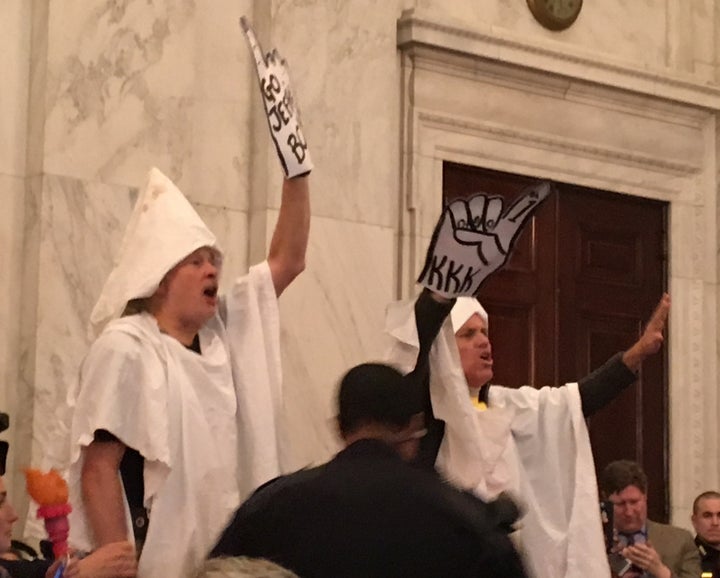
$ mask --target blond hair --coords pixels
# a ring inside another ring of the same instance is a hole
[[[236,557],[227,557],[223,558],[215,558],[206,561],[195,578],[299,578],[296,574],[268,560],[260,558]]]

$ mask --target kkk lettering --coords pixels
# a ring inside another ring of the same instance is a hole
[[[479,269],[474,270],[472,266],[467,267],[461,263],[457,263],[453,260],[444,255],[440,257],[437,255],[433,255],[429,273],[428,286],[438,292],[449,294],[464,295],[473,287],[473,277],[481,271]]]
[[[286,62],[275,49],[267,53],[263,52],[251,27],[243,16],[240,22],[255,60],[256,68],[269,127],[284,173],[289,178],[309,173],[313,167],[300,120],[300,112],[295,100],[290,80],[289,70]]]
[[[512,248],[523,227],[552,189],[550,182],[543,181],[526,189],[515,203],[504,211],[504,199],[481,193],[468,199],[456,200],[445,208],[435,229],[427,254],[425,264],[418,281],[421,285],[449,298],[465,295],[475,295],[484,281],[489,275],[507,262]]]

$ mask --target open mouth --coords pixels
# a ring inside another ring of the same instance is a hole
[[[215,284],[204,289],[203,294],[207,297],[213,299],[217,298],[218,288]]]

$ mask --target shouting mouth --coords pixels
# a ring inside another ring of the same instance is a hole
[[[213,305],[217,302],[218,286],[214,284],[210,285],[203,290],[203,294]]]

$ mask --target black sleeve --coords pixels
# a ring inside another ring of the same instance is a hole
[[[418,297],[414,306],[419,345],[419,351],[415,367],[409,375],[419,378],[429,377],[429,355],[431,347],[443,324],[455,303],[454,299],[446,303],[437,302],[425,288]],[[427,396],[429,402],[429,389]]]
[[[426,427],[428,431],[425,437],[421,439],[419,453],[413,463],[423,469],[434,470],[434,465],[444,433],[445,422],[435,418],[433,413],[430,395],[430,388],[429,353],[432,345],[456,300],[445,303],[440,303],[434,300],[428,290],[424,289],[416,301],[415,306],[416,323],[419,342],[419,352],[415,368],[409,375],[421,390],[425,412]]]
[[[207,558],[247,556],[252,557],[268,557],[268,551],[263,548],[263,540],[266,535],[271,535],[265,525],[267,518],[272,516],[272,511],[267,508],[263,495],[264,491],[258,490],[244,503],[237,509]],[[266,490],[272,494],[272,487]]]
[[[589,417],[604,407],[637,379],[636,374],[629,369],[622,361],[622,352],[611,357],[608,361],[578,382],[583,414],[585,417]]]
[[[140,510],[144,510],[144,458],[138,451],[127,446],[120,464],[120,468],[121,477],[129,506],[132,510],[136,508]],[[108,430],[100,429],[94,432],[94,442],[116,442],[124,443]],[[134,521],[138,514],[131,512]]]
[[[12,578],[45,578],[45,575],[51,564],[51,561],[41,560],[4,560],[0,559],[0,567],[5,568],[9,573]]]
[[[282,511],[282,507],[278,508],[273,506],[281,502],[282,493],[288,485],[314,477],[323,470],[324,465],[308,470],[302,470],[291,475],[281,476],[267,482],[254,491],[252,495],[237,509],[207,558],[247,556],[267,558],[273,560],[275,551],[278,546],[277,532],[272,529],[280,527],[282,523],[277,516],[277,512]]]

